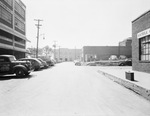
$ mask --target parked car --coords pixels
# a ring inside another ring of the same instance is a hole
[[[90,66],[97,66],[97,63],[95,62],[89,62],[85,65]]]
[[[32,65],[32,67],[35,69],[33,70],[38,70],[43,68],[44,66],[43,65],[38,59],[34,58],[22,58],[18,60],[23,61],[30,61]]]
[[[75,60],[74,62],[76,66],[81,66],[81,61]]]
[[[119,65],[120,66],[132,66],[132,60],[131,59],[127,59],[125,60],[120,62]]]
[[[55,61],[51,59],[47,59],[46,62],[49,66],[54,66],[55,65]]]
[[[37,59],[43,64],[44,68],[48,68],[48,66],[47,62],[43,60],[40,58]]]
[[[115,55],[111,55],[109,58],[109,60],[118,60],[117,56]]]
[[[120,60],[124,60],[128,58],[124,55],[120,55],[119,58]]]
[[[21,77],[25,75],[29,75],[32,71],[32,69],[31,62],[27,61],[20,61],[16,60],[15,56],[11,55],[0,55],[0,75],[16,74],[17,77]]]

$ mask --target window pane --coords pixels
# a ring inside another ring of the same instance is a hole
[[[147,47],[145,48],[148,48],[148,44],[144,45]]]
[[[148,49],[145,49],[146,53],[145,51],[145,54],[148,54]]]
[[[150,34],[148,37],[148,41],[150,42]]]
[[[141,55],[145,54],[144,53],[144,50],[142,48],[141,50]]]
[[[150,60],[150,54],[148,60],[149,62]]]
[[[148,60],[148,55],[145,55],[145,60]]]
[[[146,37],[145,41],[146,39],[146,43],[148,41],[148,37]]]
[[[145,38],[142,38],[141,40],[142,42],[140,43],[145,43]]]
[[[150,46],[148,49],[148,53],[150,56]]]
[[[144,55],[141,55],[141,59],[142,61],[145,60]]]

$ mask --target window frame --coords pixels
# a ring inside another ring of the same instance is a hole
[[[146,36],[145,36],[141,38],[139,38],[139,61],[142,62],[150,62],[150,35]]]

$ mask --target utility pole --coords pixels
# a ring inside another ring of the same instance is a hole
[[[54,58],[56,61],[56,42],[58,41],[54,41],[54,46],[53,44],[54,50]]]
[[[62,46],[59,46],[59,61],[60,59],[60,47]]]
[[[76,59],[76,45],[75,47],[75,61]]]
[[[119,41],[118,52],[118,59],[120,55],[120,43]]]
[[[36,54],[36,58],[38,58],[38,50],[39,38],[39,32],[40,26],[43,26],[41,25],[40,25],[40,21],[44,21],[39,19],[33,19],[38,22],[36,23],[38,24],[34,24],[37,26],[37,45]]]

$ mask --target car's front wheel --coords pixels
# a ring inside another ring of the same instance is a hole
[[[31,73],[29,72],[25,73],[25,75],[27,76]]]
[[[17,77],[21,77],[25,75],[23,74],[25,74],[23,69],[16,69],[15,73]]]
[[[120,64],[118,65],[120,66],[126,66],[122,63]]]

